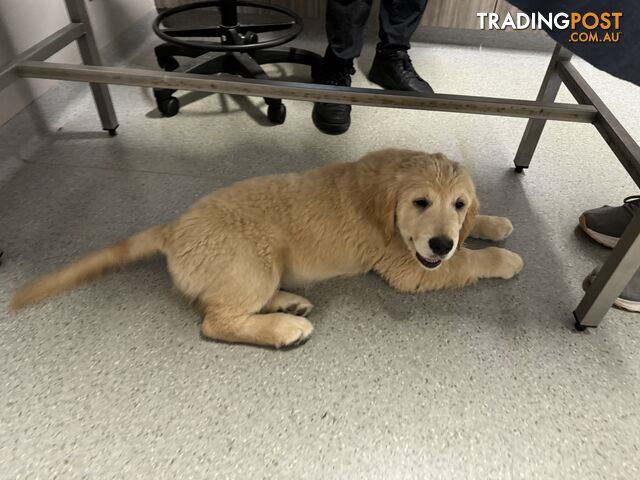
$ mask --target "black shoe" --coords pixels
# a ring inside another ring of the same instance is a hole
[[[392,50],[378,49],[368,75],[368,79],[386,89],[419,92],[417,93],[433,94],[434,92],[430,85],[418,75],[413,66],[410,58],[408,54],[405,50]]]
[[[350,121],[351,105],[323,103],[315,103],[312,112],[312,118],[313,122],[318,129],[324,133],[335,135],[344,133],[350,128]],[[331,85],[348,87],[351,86],[351,76],[356,72],[351,62],[338,62],[332,59],[326,54],[324,59],[320,68],[312,69],[312,76],[315,82],[327,85]]]

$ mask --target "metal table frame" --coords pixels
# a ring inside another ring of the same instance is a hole
[[[455,112],[530,118],[514,160],[516,172],[520,172],[529,167],[536,147],[547,120],[592,123],[600,133],[634,181],[640,186],[640,148],[570,62],[571,53],[559,45],[555,48],[536,101],[442,94],[420,95],[412,93],[371,89],[338,87],[301,83],[167,72],[145,69],[120,68],[102,66],[84,0],[65,0],[71,23],[22,53],[13,60],[0,68],[0,90],[19,78],[39,78],[86,82],[90,85],[103,129],[114,135],[118,124],[107,84],[112,84],[197,91],[367,106]],[[640,209],[591,284],[574,312],[577,328],[597,327],[614,301],[640,266]],[[77,41],[83,65],[52,63],[43,61],[73,41]],[[555,103],[555,98],[563,82],[576,99],[577,104]]]

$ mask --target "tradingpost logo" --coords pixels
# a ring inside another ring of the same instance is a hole
[[[508,11],[503,19],[496,12],[477,12],[480,22],[480,29],[503,30],[507,28],[518,30],[530,28],[536,30],[546,28],[550,30],[570,30],[568,40],[573,43],[616,43],[620,40],[622,12],[613,11],[600,13],[590,12],[566,12],[546,13],[536,12],[529,14],[519,12],[513,15]]]

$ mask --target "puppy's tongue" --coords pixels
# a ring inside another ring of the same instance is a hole
[[[419,262],[423,265],[428,268],[434,268],[440,265],[441,261],[443,261],[439,258],[435,257],[425,257],[421,256],[418,252],[416,252],[416,256]]]

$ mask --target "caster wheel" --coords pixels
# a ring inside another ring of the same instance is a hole
[[[524,167],[518,166],[515,167],[515,172],[519,174],[525,173],[524,172]]]
[[[165,57],[163,58],[159,58],[158,60],[158,64],[163,70],[168,71],[172,71],[176,70],[179,66],[179,62],[172,57]]]
[[[269,106],[267,112],[268,119],[275,125],[279,125],[284,123],[286,116],[286,109],[285,105],[282,104],[274,106]]]
[[[171,96],[171,97],[161,100],[157,100],[157,105],[160,112],[166,117],[170,117],[174,116],[179,112],[180,106],[179,100],[175,97]]]
[[[244,44],[253,44],[258,43],[258,35],[254,32],[249,31],[243,36]]]

